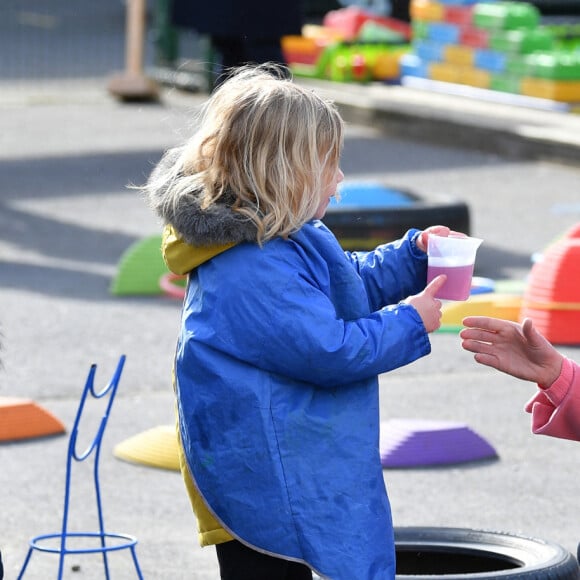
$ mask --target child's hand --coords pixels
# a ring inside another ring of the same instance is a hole
[[[475,354],[475,360],[479,363],[491,367],[520,379],[535,382],[544,387],[548,387],[557,379],[560,374],[564,358],[539,331],[535,328],[531,319],[527,318],[520,324],[511,321],[482,316],[471,316],[463,319],[464,328],[460,333],[463,348]]]
[[[451,230],[447,226],[437,225],[435,226],[431,226],[425,229],[418,237],[416,242],[418,248],[424,252],[427,252],[428,243],[428,239],[429,235],[434,235],[444,237],[452,236],[457,237],[465,237],[465,234]]]
[[[434,296],[444,284],[447,278],[446,275],[439,275],[431,281],[421,293],[411,296],[404,300],[404,303],[411,305],[416,309],[422,320],[426,330],[429,333],[438,329],[441,324],[440,320],[442,315],[441,310],[442,302]]]

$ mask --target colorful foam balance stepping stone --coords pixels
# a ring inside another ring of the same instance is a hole
[[[153,235],[146,238],[139,240],[130,246],[123,254],[119,262],[117,272],[112,282],[110,290],[113,295],[158,295],[163,293],[160,285],[160,278],[169,271],[163,260],[161,251],[162,235]]]
[[[159,284],[162,291],[168,296],[173,298],[182,299],[186,296],[187,275],[180,275],[168,272],[160,278]]]
[[[31,400],[22,398],[8,397],[0,397],[0,442],[8,442],[62,434],[66,431],[64,424],[50,412]]]
[[[117,458],[131,463],[175,471],[180,471],[177,433],[175,425],[160,425],[129,438],[117,444],[113,450],[113,455]]]
[[[577,274],[580,270],[580,237],[566,237],[547,248],[541,259],[532,266],[527,286],[523,296],[521,312],[521,318],[530,317],[541,333],[552,343],[566,345],[580,345],[580,288]]]
[[[442,312],[440,332],[455,332],[461,330],[463,319],[468,316],[488,316],[516,322],[519,321],[522,304],[522,296],[515,294],[509,294],[494,292],[488,293],[472,294],[466,301],[460,302],[446,302],[442,308]]]
[[[450,465],[494,459],[499,456],[492,445],[465,424],[452,422],[420,419],[394,419],[381,422],[380,429],[380,451],[381,463],[384,468],[406,468]]]
[[[496,284],[494,280],[488,278],[473,276],[472,280],[471,291],[471,295],[487,294],[494,292]]]
[[[468,206],[462,202],[444,198],[437,202],[426,201],[409,191],[392,188],[379,182],[343,182],[339,189],[341,198],[339,202],[333,199],[329,206],[323,221],[334,233],[345,250],[371,250],[380,244],[400,238],[410,228],[423,229],[437,223],[444,223],[452,229],[469,234],[470,222]]]

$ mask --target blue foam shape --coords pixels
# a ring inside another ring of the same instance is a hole
[[[333,197],[331,205],[351,208],[356,207],[368,209],[379,209],[387,207],[403,207],[410,206],[416,203],[416,200],[407,193],[399,190],[387,187],[379,183],[345,183],[339,189],[341,198],[338,203]]]

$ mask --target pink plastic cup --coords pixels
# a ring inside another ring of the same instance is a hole
[[[434,278],[441,274],[445,274],[448,278],[436,295],[437,298],[459,301],[467,300],[470,295],[476,253],[483,240],[476,238],[464,236],[452,236],[446,237],[432,235],[428,236],[428,260],[427,283],[431,282]]]

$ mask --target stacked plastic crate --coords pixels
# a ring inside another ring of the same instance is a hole
[[[402,59],[402,75],[426,78],[435,81],[441,81],[565,102],[580,102],[580,52],[567,49],[560,45],[553,28],[542,25],[540,11],[532,3],[511,1],[443,0],[413,0],[410,4],[413,30],[412,52]]]

